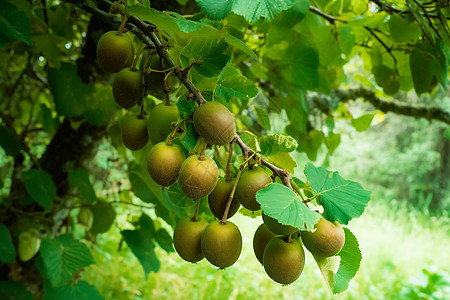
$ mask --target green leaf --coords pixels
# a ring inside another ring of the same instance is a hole
[[[367,113],[369,114],[365,114],[351,121],[353,127],[359,132],[361,132],[367,130],[370,126],[373,119],[375,115],[375,113]]]
[[[53,200],[56,195],[56,187],[52,179],[49,174],[45,171],[40,169],[32,169],[23,173],[23,178],[25,182],[25,186],[28,193],[35,202],[42,206],[45,210],[49,211],[53,206]]]
[[[312,130],[307,133],[309,134],[302,135],[299,141],[299,146],[298,150],[301,152],[305,152],[310,160],[315,161],[317,158],[317,153],[321,146],[324,141],[325,137],[324,133],[321,131],[316,130]]]
[[[278,220],[281,224],[294,226],[302,230],[306,230],[306,228],[314,228],[314,226],[319,220],[321,215],[309,209],[307,205],[304,204],[297,194],[287,187],[281,184],[275,183],[271,183],[270,185],[256,193],[256,199],[261,205],[261,207],[265,214]]]
[[[277,134],[265,136],[258,138],[258,140],[261,150],[261,154],[264,156],[268,156],[276,154],[283,152],[291,152],[295,150],[299,146],[296,140],[290,136],[285,136]]]
[[[40,109],[42,118],[42,123],[44,131],[45,131],[51,135],[52,135],[57,132],[56,131],[60,123],[59,124],[59,120],[56,116],[55,119],[52,115],[52,110],[48,108],[45,104],[42,104]]]
[[[125,241],[130,248],[141,264],[144,270],[146,278],[150,272],[158,272],[160,267],[160,262],[158,259],[154,250],[155,247],[151,239],[154,237],[154,232],[153,221],[146,214],[142,214],[137,224],[135,224],[139,227],[135,230],[125,230],[121,232],[122,235]]]
[[[44,57],[48,60],[50,66],[58,68],[60,67],[61,57],[61,48],[60,44],[62,43],[62,39],[54,34],[50,33],[49,34],[33,35],[32,38],[33,43],[39,52],[41,52]]]
[[[60,69],[49,68],[48,73],[48,77],[49,83],[52,88],[56,110],[59,115],[64,116],[77,116],[81,115],[85,112],[86,100],[88,98],[92,100],[92,94],[94,94],[94,89],[90,86],[86,85],[77,74],[77,66],[69,63],[61,63]]]
[[[176,103],[180,117],[183,120],[187,119],[194,111],[197,106],[195,101],[192,100],[190,101],[184,98],[180,98]]]
[[[0,145],[5,151],[7,155],[14,156],[20,153],[20,145],[16,135],[13,130],[5,126],[0,126]]]
[[[116,215],[116,213],[113,205],[107,202],[99,200],[96,205],[90,207],[93,215],[93,222],[91,227],[89,231],[94,235],[95,235],[107,232],[111,227],[114,222]]]
[[[414,19],[410,18],[403,18],[398,15],[391,15],[389,22],[389,28],[393,41],[398,43],[413,42],[417,41],[421,37],[421,32],[420,28],[418,24]]]
[[[90,95],[86,95],[86,98],[84,102],[85,108],[83,115],[88,122],[96,126],[101,126],[107,124],[112,114],[116,111],[120,109],[117,103],[114,101],[110,87],[100,84],[95,84],[92,91]]]
[[[69,235],[62,235],[54,239],[48,238],[42,242],[40,252],[45,265],[45,269],[50,279],[51,284],[54,286],[60,286],[65,284],[74,278],[75,274],[82,268],[86,267],[91,264],[95,263],[91,255],[89,248],[83,243],[75,239]]]
[[[19,11],[13,4],[6,0],[0,0],[0,26],[2,29],[0,32],[0,48],[4,47],[9,41],[18,40],[22,41],[29,45],[32,43],[30,30],[31,31],[30,21],[24,11]]]
[[[300,88],[307,89],[313,89],[319,87],[319,76],[318,72],[319,62],[319,55],[315,49],[305,45],[298,45],[291,48],[288,52],[287,56],[290,58],[288,68],[293,82],[297,84]]]
[[[82,280],[77,281],[76,284],[71,285],[71,284],[58,287],[52,287],[48,280],[44,280],[44,290],[45,292],[43,300],[62,300],[60,299],[68,300],[103,300],[104,298],[100,295],[95,286],[91,285],[87,282]]]
[[[184,135],[181,138],[181,142],[184,147],[189,151],[193,150],[195,147],[197,143],[199,136],[192,122],[188,122],[187,121]]]
[[[336,283],[333,288],[333,293],[337,294],[344,291],[348,288],[349,281],[355,276],[360,266],[360,263],[362,259],[362,256],[357,239],[349,229],[344,228],[345,236],[345,243],[343,249],[336,255],[341,257],[340,264],[339,268],[337,272],[334,276]]]
[[[7,263],[11,263],[15,261],[16,257],[16,251],[10,234],[8,229],[5,225],[1,224],[0,225],[0,242],[1,240],[0,247],[0,261]]]
[[[213,20],[221,20],[227,16],[231,10],[234,0],[196,0],[197,4],[200,8],[207,16]]]
[[[324,206],[324,211],[323,216],[328,220],[332,222],[335,220],[342,224],[347,224],[352,219],[360,216],[364,211],[367,204],[370,200],[371,192],[364,189],[359,183],[352,181],[343,179],[338,172],[332,172],[320,167],[315,167],[312,163],[307,163],[304,169],[304,173],[310,183],[311,188],[318,194],[320,204]]]
[[[7,299],[14,300],[33,300],[33,295],[29,292],[21,281],[0,281],[0,299],[9,300]]]
[[[160,228],[156,233],[155,235],[155,239],[162,249],[164,249],[167,253],[174,252],[173,243],[173,241],[171,235],[164,229]]]
[[[151,188],[147,179],[150,180],[148,173],[147,167],[139,164],[129,164],[129,179],[134,191],[134,194],[143,201],[149,203],[157,203],[158,201],[156,197]]]
[[[325,144],[328,149],[330,155],[332,155],[339,145],[341,141],[341,135],[339,134],[331,133],[329,136],[325,137]]]
[[[232,46],[240,50],[244,53],[250,56],[250,57],[257,58],[257,55],[250,49],[248,45],[241,40],[230,34],[226,34],[224,38],[227,43]]]
[[[286,169],[289,173],[294,173],[294,169],[297,167],[297,163],[290,153],[285,152],[281,152],[273,155],[267,156],[266,157],[266,158],[282,169]]]
[[[93,187],[89,179],[88,173],[82,168],[78,168],[68,174],[68,179],[70,186],[77,189],[81,196],[87,203],[92,204],[96,202],[97,198]]]
[[[258,90],[254,83],[244,76],[233,66],[229,63],[222,71],[219,76],[215,90],[215,95],[223,99],[228,102],[234,97],[244,99],[248,99],[257,95]]]
[[[248,22],[253,23],[257,22],[261,17],[268,21],[273,20],[281,11],[286,10],[295,4],[295,0],[262,0],[256,1],[238,0],[234,0],[232,11],[239,15],[243,16]]]

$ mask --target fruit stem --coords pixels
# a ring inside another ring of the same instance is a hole
[[[194,215],[191,219],[194,223],[195,222],[198,220],[198,216],[200,201],[200,199],[196,200],[196,206],[195,210]]]
[[[144,103],[141,103],[141,107],[139,108],[141,108],[140,113],[138,116],[139,119],[144,119],[145,115],[145,112]]]
[[[203,161],[205,156],[206,146],[207,148],[207,144],[206,141],[201,152],[200,157],[199,155],[199,160]]]
[[[289,234],[288,238],[287,243],[292,243],[292,234]]]
[[[121,23],[117,31],[117,34],[120,35],[122,34],[126,23],[128,18],[126,15],[123,15]]]
[[[175,126],[175,127],[170,136],[167,142],[167,145],[172,145],[174,139],[176,134],[178,131],[180,124],[181,123],[177,123]]]
[[[228,159],[227,164],[226,174],[226,178],[225,182],[227,182],[227,183],[231,181],[231,162],[235,145],[236,141],[236,140],[234,137],[233,139],[230,143],[230,147]]]
[[[173,72],[173,69],[166,74],[165,73],[163,84],[163,90],[166,96],[166,106],[169,106],[170,104],[170,100],[169,95],[171,90],[171,86],[168,86],[167,83],[168,76]],[[161,59],[161,64],[163,64],[163,62]]]
[[[139,59],[139,58],[144,50],[145,48],[146,50],[147,45],[145,44],[143,44],[139,50],[137,54],[135,59],[131,68],[131,72],[132,71],[136,70],[136,66]]]
[[[231,206],[232,201],[240,178],[241,174],[242,173],[246,163],[244,163],[240,168],[237,174],[236,179],[234,183],[231,191],[229,195],[226,207],[222,218],[220,222],[220,224],[225,225],[228,215],[229,210]]]

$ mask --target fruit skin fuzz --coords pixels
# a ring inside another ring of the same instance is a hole
[[[316,230],[314,231],[301,231],[301,237],[303,242],[305,246],[312,254],[327,257],[333,256],[339,253],[343,247],[345,243],[345,233],[341,225],[337,222],[333,223],[329,221],[322,217],[319,221],[315,226]]]
[[[185,156],[180,146],[176,144],[168,145],[164,142],[160,142],[152,147],[148,155],[147,162],[147,166],[149,174],[153,180],[161,186],[166,187],[171,185],[177,181],[178,177],[179,171],[184,160],[185,160]]]
[[[217,184],[218,178],[218,168],[215,162],[209,157],[205,155],[203,160],[201,160],[199,155],[192,155],[185,160],[180,168],[179,177],[179,182],[183,193],[194,200],[200,199],[210,194]]]
[[[131,66],[134,58],[134,47],[132,43],[131,38],[126,34],[120,34],[116,31],[110,31],[103,34],[99,40],[97,44],[97,50],[96,48],[98,63],[102,69],[108,72],[114,73],[120,71],[122,68]]]

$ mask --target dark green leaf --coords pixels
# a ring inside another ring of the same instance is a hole
[[[254,83],[241,74],[235,67],[229,64],[222,71],[218,79],[217,84],[215,91],[215,95],[223,99],[228,102],[234,97],[245,99],[248,99],[257,95],[258,90]]]
[[[31,30],[30,22],[27,16],[24,11],[19,11],[13,4],[6,0],[0,0],[0,26],[2,29],[0,32],[0,48],[4,47],[9,41],[18,40],[22,41],[29,45],[32,43],[30,30]]]
[[[319,62],[319,55],[315,49],[305,45],[299,45],[294,47],[288,51],[289,63],[288,67],[290,71],[290,75],[292,78],[293,82],[297,84],[300,88],[307,89],[313,89],[319,87],[319,76],[318,72]]]
[[[29,292],[21,281],[0,281],[0,299],[5,300],[33,300],[33,295]]]
[[[24,172],[23,176],[25,183],[26,190],[33,200],[43,207],[48,211],[53,207],[53,200],[56,195],[56,187],[52,179],[49,174],[45,171],[40,169],[31,169],[31,170]]]
[[[98,126],[106,125],[108,122],[112,114],[120,108],[114,100],[112,95],[111,88],[107,86],[100,84],[96,84],[90,94],[86,96],[84,104],[85,104],[85,110],[83,114],[87,121],[92,124]]]
[[[204,13],[210,18],[214,20],[221,20],[227,16],[231,10],[234,0],[196,0],[197,4]]]
[[[41,111],[43,127],[45,131],[52,135],[53,134],[55,133],[59,125],[59,121],[58,118],[54,118],[52,115],[52,111],[44,104],[42,104],[41,107]]]
[[[361,132],[367,130],[370,126],[373,119],[375,115],[374,113],[369,113],[363,115],[358,118],[354,119],[352,119],[352,126],[359,132]]]
[[[262,0],[256,1],[238,0],[234,0],[232,11],[239,15],[243,16],[248,22],[253,23],[257,21],[262,17],[267,21],[273,20],[277,14],[284,10],[288,9],[295,4],[295,0]]]
[[[44,283],[44,290],[45,292],[43,300],[48,300],[100,300],[104,299],[99,293],[95,287],[87,282],[82,280],[77,281],[76,284],[71,285],[71,284],[58,287],[52,287],[49,281],[45,280]]]
[[[275,183],[271,183],[270,185],[256,193],[256,198],[265,214],[278,220],[281,224],[294,226],[302,230],[306,230],[306,228],[314,228],[314,225],[321,219],[319,214],[309,209],[302,201],[297,194],[287,187],[281,184]]]
[[[149,203],[158,203],[158,199],[156,197],[149,184],[150,176],[149,178],[147,167],[137,164],[129,164],[129,179],[134,191],[134,194],[143,201]]]
[[[232,46],[240,50],[246,54],[250,56],[255,58],[257,57],[255,53],[250,49],[248,45],[239,39],[234,36],[230,34],[226,34],[224,38],[227,43]]]
[[[92,204],[96,202],[96,195],[92,185],[89,179],[88,173],[83,169],[79,168],[69,173],[68,178],[69,183],[71,187],[76,188],[77,188],[81,196],[87,203]]]
[[[207,30],[205,35],[199,32],[183,52],[183,54],[194,60],[201,60],[201,64],[197,64],[193,67],[202,75],[208,77],[213,77],[219,75],[222,69],[226,66],[230,59],[229,55],[224,52],[229,45],[219,37],[221,36],[208,35],[208,32],[213,30]]]
[[[147,215],[143,214],[139,220],[138,224],[138,228],[135,230],[125,230],[121,232],[124,239],[127,244],[138,259],[142,266],[144,270],[146,278],[150,272],[158,272],[160,267],[160,262],[158,259],[154,250],[155,247],[152,241],[154,237],[154,229],[152,220]]]
[[[65,284],[72,280],[77,272],[81,269],[91,264],[95,263],[87,246],[79,241],[68,235],[62,235],[54,239],[49,238],[43,241],[42,242],[40,252],[45,265],[45,269],[50,279],[51,284],[54,286],[60,286]]]
[[[360,184],[353,181],[343,179],[338,172],[332,172],[320,167],[315,167],[312,163],[307,163],[304,169],[304,173],[310,183],[311,188],[318,194],[320,204],[324,206],[324,211],[323,216],[330,221],[337,221],[342,224],[347,224],[351,219],[361,216],[370,200],[371,192],[364,189]]]
[[[173,241],[171,235],[164,229],[161,228],[156,232],[155,239],[162,249],[164,249],[167,253],[174,252],[173,245]]]
[[[16,135],[11,129],[5,126],[0,126],[0,145],[5,151],[7,155],[15,156],[15,155],[19,154],[20,150],[20,145]]]
[[[187,122],[186,125],[185,132],[181,138],[181,142],[184,147],[189,151],[193,150],[197,143],[199,136],[192,122]]]
[[[93,222],[91,227],[89,231],[94,235],[95,235],[107,232],[111,227],[114,222],[116,215],[116,213],[113,205],[107,202],[103,201],[99,201],[95,206],[90,207],[93,215]]]
[[[8,229],[5,225],[1,224],[0,225],[0,242],[1,240],[0,247],[0,261],[7,263],[11,263],[15,261],[16,257],[16,251],[10,234]]]
[[[191,101],[184,99],[186,98],[182,98],[178,100],[176,104],[178,109],[179,114],[181,119],[185,120],[186,119],[193,113],[196,107],[197,106],[195,101],[191,100]]]
[[[260,145],[261,151],[262,156],[268,156],[276,154],[283,152],[291,152],[295,150],[299,146],[296,140],[290,136],[285,136],[277,134],[265,136],[257,139]]]
[[[57,113],[63,116],[78,116],[83,114],[86,109],[86,99],[90,97],[94,94],[94,90],[92,86],[86,85],[77,74],[77,66],[69,63],[62,63],[60,69],[49,68],[48,73],[48,78],[50,86],[51,86]]]

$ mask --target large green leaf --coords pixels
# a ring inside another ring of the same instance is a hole
[[[7,263],[11,263],[15,261],[16,257],[16,251],[10,234],[8,229],[5,225],[1,224],[0,225],[0,242],[1,240],[0,247],[0,261]]]
[[[5,300],[33,300],[33,295],[29,292],[21,281],[0,281],[0,299]]]
[[[134,191],[134,194],[143,201],[149,203],[158,203],[158,199],[156,197],[149,184],[148,180],[150,180],[148,173],[147,167],[139,164],[129,164],[129,179]]]
[[[103,201],[99,201],[96,205],[90,207],[93,215],[93,222],[91,227],[89,231],[94,235],[95,235],[107,232],[111,227],[115,220],[116,214],[113,204]]]
[[[217,84],[215,91],[215,95],[223,99],[228,102],[235,97],[239,98],[246,99],[256,96],[258,90],[254,83],[244,76],[233,66],[229,63],[222,71],[218,79]]]
[[[285,152],[282,152],[268,156],[265,157],[272,162],[277,166],[283,169],[286,169],[289,173],[293,174],[294,173],[294,169],[297,167],[297,163],[290,153]]]
[[[75,274],[80,271],[80,269],[89,265],[95,263],[91,255],[89,248],[83,243],[75,239],[69,235],[62,235],[54,239],[49,238],[43,241],[42,242],[40,251],[45,267],[46,273],[48,274],[50,281],[53,286],[60,286],[65,284],[74,278]]]
[[[76,188],[77,188],[81,196],[87,203],[92,204],[96,202],[96,195],[93,187],[89,179],[88,173],[83,169],[79,168],[69,173],[68,178],[69,183],[71,187]]]
[[[99,293],[95,287],[87,282],[82,280],[77,281],[76,283],[72,285],[70,284],[58,287],[53,287],[48,280],[44,280],[44,290],[45,292],[43,300],[62,300],[60,299],[68,300],[100,300],[104,299]]]
[[[51,210],[53,206],[53,200],[56,195],[56,187],[52,179],[49,174],[45,171],[40,169],[32,169],[23,173],[23,177],[25,184],[26,190],[33,200],[43,207],[47,210]]]
[[[20,150],[20,145],[17,137],[13,130],[5,126],[0,126],[0,147],[2,147],[5,151],[7,155],[15,156],[15,155],[19,154]]]
[[[288,69],[293,82],[297,84],[300,88],[307,89],[313,89],[319,87],[319,76],[318,72],[319,62],[319,56],[316,49],[309,46],[303,45],[297,45],[288,50],[287,55],[289,64]]]
[[[347,224],[352,219],[360,216],[364,211],[367,204],[370,200],[371,192],[364,189],[359,183],[352,181],[343,179],[338,172],[332,172],[320,167],[316,167],[311,163],[307,163],[304,169],[304,173],[310,183],[311,188],[318,194],[319,203],[324,206],[324,211],[323,216],[330,221],[337,221],[342,224]]]
[[[350,230],[344,227],[345,237],[345,243],[342,249],[336,256],[328,257],[314,256],[315,259],[326,283],[332,293],[336,294],[345,291],[348,287],[349,282],[356,274],[359,268],[362,257],[358,242],[356,238]]]
[[[277,14],[284,10],[288,9],[295,4],[295,0],[260,0],[256,1],[240,0],[234,0],[232,11],[239,15],[243,16],[248,22],[253,23],[257,21],[262,17],[267,21],[273,20]]]
[[[296,193],[284,185],[276,183],[273,183],[256,193],[256,198],[265,214],[277,219],[281,224],[293,226],[305,231],[308,228],[314,228],[314,225],[319,221],[320,217],[318,213],[311,210],[302,201]]]
[[[83,115],[88,122],[94,125],[99,126],[106,125],[114,112],[120,109],[119,105],[114,101],[112,93],[110,87],[100,84],[95,84],[92,89],[91,94],[87,94],[84,102],[85,108]]]
[[[226,17],[229,13],[230,12],[234,2],[234,0],[196,0],[197,4],[204,13],[210,18],[214,20],[220,20]]]
[[[172,237],[165,229],[161,228],[155,233],[155,239],[156,241],[162,249],[164,249],[167,253],[174,252],[173,244],[173,240]]]
[[[190,101],[184,98],[180,98],[176,103],[180,117],[180,118],[184,120],[189,118],[189,117],[194,111],[197,106],[195,101],[193,100]]]
[[[404,18],[398,15],[391,15],[389,22],[389,28],[391,35],[392,39],[396,42],[400,43],[409,42],[413,42],[419,39],[422,33],[418,24],[411,18]]]
[[[152,241],[155,235],[155,231],[154,227],[153,222],[147,215],[143,214],[142,215],[139,220],[136,224],[137,229],[133,230],[125,230],[121,232],[124,239],[127,244],[138,259],[142,266],[143,267],[146,278],[150,272],[158,272],[160,267],[160,262],[157,257],[154,249],[155,247]]]
[[[0,0],[0,26],[2,29],[0,32],[0,48],[4,47],[7,42],[15,40],[19,40],[24,42],[29,45],[32,43],[30,30],[31,31],[30,21],[24,11],[19,11],[10,1],[6,0]]]
[[[66,116],[78,116],[84,113],[85,109],[86,98],[92,95],[94,91],[92,87],[85,84],[77,74],[77,66],[69,63],[61,63],[60,69],[49,68],[48,73],[48,77],[49,83],[52,88],[56,110],[59,115]]]
[[[283,152],[291,152],[295,150],[299,146],[296,140],[290,136],[286,136],[277,134],[265,136],[258,138],[258,140],[260,147],[262,156],[267,156],[277,154]]]

